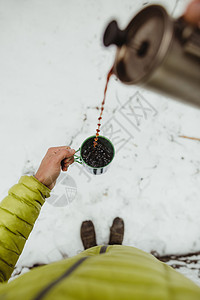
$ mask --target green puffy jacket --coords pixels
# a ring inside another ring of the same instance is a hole
[[[0,204],[0,283],[0,300],[12,300],[16,299],[24,300],[28,299],[35,300],[45,299],[54,300],[84,300],[82,299],[101,300],[111,299],[118,300],[134,299],[141,300],[200,300],[200,288],[191,281],[180,274],[167,265],[159,261],[151,255],[135,248],[124,246],[99,246],[89,249],[74,257],[44,266],[38,267],[8,283],[6,282],[10,277],[20,254],[38,216],[42,205],[45,201],[45,197],[49,196],[50,190],[43,185],[33,177],[23,176],[18,183],[10,189],[8,195]]]

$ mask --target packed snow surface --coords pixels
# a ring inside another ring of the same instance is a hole
[[[123,217],[125,225],[124,245],[134,246],[149,252],[153,250],[161,254],[182,254],[200,250],[200,192],[200,142],[183,138],[179,135],[200,137],[200,110],[148,91],[140,87],[123,85],[113,76],[110,80],[102,122],[101,134],[109,138],[115,146],[116,153],[108,171],[102,175],[96,176],[89,174],[83,166],[75,162],[66,173],[62,173],[50,199],[43,206],[39,217],[17,264],[18,270],[39,263],[48,263],[79,253],[83,248],[80,238],[80,227],[83,220],[92,220],[95,226],[98,244],[107,244],[109,237],[109,229],[115,216]],[[141,1],[137,0],[82,0],[72,1],[34,0],[28,1],[0,0],[0,89],[1,93],[0,128],[1,141],[0,172],[0,193],[1,199],[6,195],[9,188],[18,181],[21,175],[34,174],[47,150],[50,146],[69,145],[77,151],[86,138],[95,134],[107,74],[114,60],[116,47],[105,48],[102,43],[102,36],[108,22],[114,18],[117,19],[121,28],[125,28],[130,19],[143,7],[152,3],[159,3],[164,6],[172,16],[177,17],[182,13],[188,1],[182,0]],[[190,274],[191,278],[197,282],[197,276]]]

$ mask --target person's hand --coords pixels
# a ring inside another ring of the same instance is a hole
[[[189,3],[183,16],[185,20],[186,21],[191,24],[199,27],[200,29],[200,0],[193,0],[193,1]]]
[[[74,158],[75,150],[67,146],[64,146],[60,147],[55,147],[49,148],[45,156],[42,161],[38,170],[35,175],[35,178],[50,189],[53,189],[54,186],[62,168],[63,171],[67,171],[69,165],[73,163],[74,162]]]

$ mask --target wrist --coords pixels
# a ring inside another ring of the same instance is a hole
[[[37,173],[36,174],[32,176],[35,178],[42,184],[46,187],[49,188],[45,183],[45,179],[40,175]]]

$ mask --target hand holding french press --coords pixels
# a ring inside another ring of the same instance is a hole
[[[191,2],[190,2],[184,13],[183,17],[185,20],[187,22],[191,24],[200,28],[200,0],[195,0]]]

